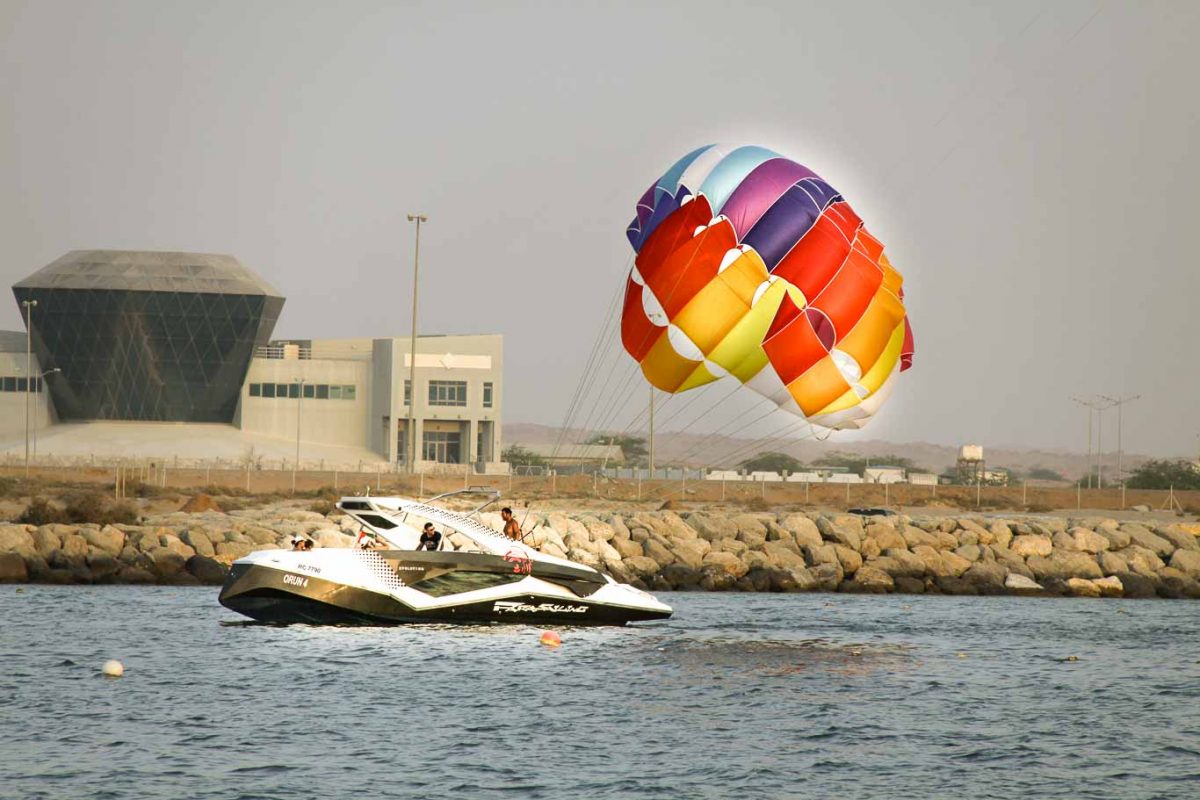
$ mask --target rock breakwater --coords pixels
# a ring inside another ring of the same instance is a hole
[[[1103,518],[1006,518],[973,516],[875,517],[819,512],[763,513],[639,511],[607,514],[555,512],[528,517],[529,541],[543,552],[591,565],[621,580],[646,589],[775,592],[824,591],[828,592],[1053,595],[1063,596],[1200,598],[1200,526],[1176,522],[1132,522]],[[233,560],[256,550],[285,548],[295,534],[312,538],[318,547],[350,547],[356,527],[348,518],[292,508],[268,508],[244,511],[165,514],[139,525],[0,525],[0,582],[220,584]],[[499,530],[499,515],[482,514],[483,522]],[[464,548],[466,541],[450,535],[450,545]]]

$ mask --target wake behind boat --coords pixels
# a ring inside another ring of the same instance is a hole
[[[335,505],[358,523],[371,548],[326,548],[304,551],[273,550],[256,552],[234,562],[218,599],[226,607],[262,622],[326,624],[490,623],[613,625],[670,617],[672,609],[644,591],[618,582],[588,566],[543,554],[527,543],[515,541],[481,523],[476,515],[500,497],[496,490],[466,489],[421,502],[394,497],[344,497]],[[492,499],[465,515],[431,504],[457,494],[490,494]],[[424,524],[431,523],[443,534],[439,550],[417,550]]]

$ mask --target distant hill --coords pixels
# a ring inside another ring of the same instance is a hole
[[[807,440],[788,445],[777,440],[763,444],[762,448],[791,454],[803,463],[808,463],[826,454],[837,451],[872,457],[891,455],[908,458],[914,463],[939,473],[955,466],[959,448],[922,442],[899,443],[875,440],[852,442],[831,440],[824,442]],[[676,463],[686,454],[689,466],[726,467],[757,454],[758,448],[750,446],[757,440],[687,433],[677,434],[667,432],[656,437],[656,460],[661,464]],[[994,448],[983,444],[987,466],[1014,469],[1024,473],[1038,466],[1056,471],[1072,481],[1087,472],[1087,455],[1057,450]],[[559,435],[559,427],[527,423],[505,423],[503,430],[503,444],[554,444]],[[1104,454],[1105,477],[1115,476],[1116,452]],[[1126,470],[1150,457],[1126,452],[1122,459]],[[591,434],[580,430],[569,430],[563,441],[580,442]]]

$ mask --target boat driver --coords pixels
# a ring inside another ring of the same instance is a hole
[[[436,531],[432,523],[427,522],[424,526],[417,549],[418,551],[423,550],[435,551],[439,549],[442,535]]]
[[[504,527],[503,532],[509,538],[520,542],[523,538],[520,525],[516,520],[510,507],[505,507],[501,509],[501,516],[504,522]]]

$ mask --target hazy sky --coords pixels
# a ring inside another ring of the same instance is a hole
[[[641,192],[681,154],[708,142],[764,144],[812,167],[847,196],[903,274],[919,350],[890,404],[863,433],[837,437],[1084,449],[1087,417],[1069,395],[1141,393],[1125,414],[1125,449],[1162,455],[1195,452],[1200,432],[1199,282],[1195,241],[1200,199],[1199,2],[796,3],[554,4],[353,3],[17,3],[0,0],[0,279],[8,286],[69,250],[97,248],[190,250],[234,254],[288,297],[277,337],[402,336],[409,326],[413,234],[406,212],[429,214],[422,236],[421,329],[428,332],[498,332],[506,335],[505,420],[558,423],[630,258],[623,232]],[[668,426],[730,432],[766,407],[754,395],[717,402],[729,392],[722,381],[673,419],[686,394],[662,410]],[[614,355],[598,371],[593,422],[625,427],[647,394],[627,358]],[[21,328],[16,304],[0,302],[0,328]],[[741,433],[766,435],[787,422],[774,414]]]

